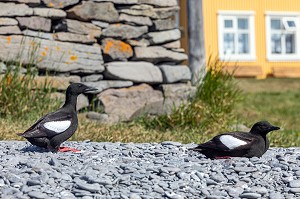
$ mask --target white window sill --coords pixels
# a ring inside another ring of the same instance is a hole
[[[273,62],[279,62],[277,61],[283,62],[287,62],[300,61],[300,55],[288,56],[280,56],[276,55],[278,56],[268,56],[267,59],[268,61]]]
[[[256,61],[256,57],[252,55],[242,55],[238,56],[234,55],[236,56],[221,56],[218,58],[222,61],[229,62],[252,62]]]

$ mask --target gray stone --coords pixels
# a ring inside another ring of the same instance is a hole
[[[170,141],[165,141],[160,143],[162,144],[160,145],[167,146],[169,145],[176,146],[179,147],[177,146],[182,146],[182,143],[178,142]]]
[[[77,107],[76,105],[77,111],[87,107],[89,106],[89,101],[87,97],[84,95],[82,94],[78,96],[77,101]]]
[[[119,121],[112,121],[107,114],[100,113],[94,112],[88,112],[87,114],[87,118],[92,120],[96,120],[102,123],[115,123]]]
[[[111,25],[107,28],[103,30],[103,36],[108,37],[115,37],[123,39],[128,39],[137,38],[148,32],[148,27],[146,26],[140,26],[140,27],[128,25],[122,24],[114,24],[112,25]]]
[[[289,192],[296,194],[296,193],[300,193],[300,188],[290,188]]]
[[[62,41],[78,43],[87,44],[92,44],[97,42],[98,41],[94,38],[88,35],[84,35],[72,33],[64,32],[58,32],[53,34],[53,38],[58,41]]]
[[[83,76],[81,79],[81,81],[84,82],[93,82],[98,81],[103,79],[103,75],[101,74],[91,74],[93,75]]]
[[[158,8],[154,8],[151,6],[140,5],[136,5],[134,6],[133,6],[129,9],[121,9],[120,12],[123,13],[130,15],[139,16],[144,16],[149,17],[153,19],[162,19],[169,18],[175,15],[176,13],[179,9],[179,7],[175,6],[176,7]]]
[[[165,84],[161,85],[163,93],[164,93],[165,100],[164,103],[164,110],[166,113],[170,113],[173,110],[174,106],[177,107],[183,103],[187,103],[189,99],[190,99],[194,96],[196,91],[196,87],[194,87],[189,84],[186,84],[180,83],[178,84]]]
[[[167,196],[167,198],[174,199],[184,199],[185,197],[181,195],[177,194],[173,192],[165,192],[165,196]]]
[[[163,75],[164,83],[185,82],[191,80],[191,73],[189,67],[185,65],[160,65],[159,67],[161,70]]]
[[[132,193],[131,195],[130,193],[129,199],[142,199],[138,194],[134,193]]]
[[[177,27],[175,19],[171,18],[167,18],[169,19],[162,19],[154,20],[153,23],[153,29],[157,31],[168,30],[175,29]]]
[[[149,17],[141,16],[135,16],[129,15],[122,13],[119,18],[119,21],[122,21],[132,23],[139,25],[141,25],[152,26],[152,22],[150,18]]]
[[[97,192],[101,190],[101,188],[99,184],[90,184],[79,181],[74,182],[76,183],[77,187],[83,190],[85,190],[91,192]]]
[[[20,27],[26,29],[26,28],[34,30],[39,30],[43,31],[50,32],[51,28],[51,21],[52,20],[41,17],[36,16],[33,16],[29,17],[17,17],[16,19],[18,20],[19,24]]]
[[[103,54],[109,56],[110,59],[113,60],[126,60],[131,57],[133,56],[133,51],[132,47],[128,44],[122,41],[113,39],[111,38],[107,38],[100,41],[102,42],[102,46],[101,44]]]
[[[68,29],[69,32],[86,35],[90,35],[88,36],[92,38],[100,37],[101,35],[101,28],[91,23],[82,22],[75,20],[67,19],[66,22]]]
[[[79,5],[78,5],[74,7],[67,11],[68,15],[68,17],[78,19],[83,21],[98,20],[112,23],[113,22],[117,22],[119,17],[118,11],[115,8],[113,3],[109,2],[100,3],[96,3],[91,1],[86,1]]]
[[[272,192],[269,194],[269,198],[272,199],[284,199],[284,196],[281,194],[277,192]]]
[[[181,34],[179,29],[175,29],[171,30],[156,32],[151,32],[147,34],[147,37],[149,37],[150,43],[153,44],[159,44],[166,43],[168,42],[177,40],[181,38]]]
[[[39,5],[41,2],[41,0],[4,0],[4,2],[14,2],[23,3],[31,5]]]
[[[67,0],[69,1],[63,0],[42,0],[45,5],[49,7],[58,8],[63,8],[73,5],[77,4],[80,1],[78,0]]]
[[[3,48],[0,48],[0,59],[9,61],[10,60],[16,60],[19,55],[19,49],[23,49],[22,57],[18,58],[24,61],[22,63],[30,63],[30,57],[26,56],[35,48],[35,55],[38,62],[37,63],[38,68],[48,70],[60,72],[69,72],[78,73],[78,72],[87,74],[94,73],[98,73],[104,71],[103,61],[100,48],[98,45],[92,46],[62,42],[46,40],[37,38],[18,36],[10,36],[9,44],[7,36],[0,36],[0,41],[3,45]]]
[[[150,41],[144,38],[140,38],[142,39],[131,39],[126,41],[132,46],[137,47],[135,46],[140,47],[146,47],[150,45]]]
[[[0,35],[7,35],[18,34],[22,34],[22,33],[18,26],[0,26]],[[11,41],[6,41],[9,42]]]
[[[53,40],[53,34],[51,33],[47,33],[39,31],[34,31],[27,29],[22,31],[23,35],[27,36],[38,37],[44,39]]]
[[[180,40],[176,40],[178,41],[175,41],[161,45],[164,47],[168,49],[180,48],[181,47],[181,43]]]
[[[150,86],[146,84],[141,84],[141,85],[128,88],[116,89],[110,89],[103,92],[99,94],[98,98],[102,102],[105,112],[110,116],[118,117],[118,121],[128,121],[132,119],[135,115],[134,115],[138,110],[143,108],[145,105],[150,104],[156,102],[163,102],[163,96],[161,92],[155,90]]]
[[[18,25],[18,21],[12,18],[0,18],[0,26],[11,26]]]
[[[99,90],[89,93],[99,93],[103,91],[104,90],[111,88],[116,88],[129,87],[133,85],[133,82],[129,81],[123,81],[107,80],[101,80],[103,81],[91,82],[84,82],[85,85],[97,88]]]
[[[145,4],[149,4],[159,7],[168,7],[177,6],[177,1],[175,0],[162,0],[164,1],[160,0],[138,0],[139,3]]]
[[[138,83],[143,83],[141,82],[150,83],[161,83],[162,81],[162,76],[161,72],[158,67],[153,65],[153,64],[146,62],[111,62],[107,64],[106,65],[106,75],[109,77],[114,79],[127,80]]]
[[[300,188],[300,180],[294,180],[289,182],[289,187],[294,188]]]
[[[43,17],[47,18],[56,19],[65,18],[67,14],[66,13],[65,11],[59,9],[47,8],[33,8],[33,13],[34,15]]]
[[[32,191],[28,193],[28,196],[32,198],[41,199],[47,198],[47,194],[43,193],[39,191]]]
[[[24,4],[6,3],[0,3],[0,16],[10,17],[21,16],[25,16],[32,15],[33,13],[33,9],[28,6],[29,5]]]
[[[115,4],[130,4],[128,5],[132,4],[136,4],[140,2],[137,0],[93,0],[91,1],[98,2],[105,2],[109,1],[114,3]]]
[[[258,170],[254,167],[242,167],[238,166],[233,169],[237,172],[247,172],[245,173],[252,172],[256,171]]]
[[[107,28],[110,24],[106,22],[100,21],[98,21],[92,20],[92,24],[93,24],[99,27],[103,28]]]
[[[175,52],[171,51],[159,46],[152,46],[148,47],[134,47],[135,55],[133,58],[134,60],[138,60],[147,61],[154,63],[165,62],[181,62],[188,59],[186,58],[188,58],[186,54]]]
[[[256,193],[252,193],[248,192],[250,193],[243,193],[239,196],[242,198],[246,198],[250,199],[261,198],[261,194]]]

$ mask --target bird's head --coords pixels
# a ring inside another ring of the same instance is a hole
[[[269,123],[270,122],[265,121],[261,121],[256,123],[252,126],[252,127],[250,131],[250,133],[254,133],[262,135],[265,135],[270,132],[275,130],[279,130],[280,128],[281,127],[274,126]]]
[[[69,85],[66,92],[72,95],[78,95],[84,93],[86,93],[91,91],[95,91],[98,89],[96,88],[87,86],[83,84],[79,83],[73,83]]]

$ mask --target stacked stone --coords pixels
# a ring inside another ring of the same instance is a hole
[[[47,71],[57,76],[52,78],[60,83],[56,83],[59,89],[65,89],[70,81],[81,82],[98,88],[98,97],[107,115],[89,114],[92,118],[105,118],[111,122],[122,121],[127,121],[140,114],[148,113],[155,114],[169,112],[173,105],[177,105],[186,100],[194,90],[190,85],[191,74],[188,66],[179,64],[188,58],[180,44],[180,30],[176,27],[175,15],[179,8],[176,0],[88,0],[84,1],[78,0],[6,0],[5,3],[0,3],[0,60],[4,61],[21,60],[25,64],[34,61],[41,74]],[[45,77],[39,77],[36,79],[45,79]]]

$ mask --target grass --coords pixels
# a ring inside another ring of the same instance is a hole
[[[267,120],[271,123],[281,127],[281,130],[270,133],[269,137],[271,142],[271,146],[283,147],[300,146],[299,134],[300,130],[300,124],[298,121],[300,106],[299,100],[300,94],[297,92],[300,88],[300,79],[278,79],[270,78],[265,80],[247,79],[234,79],[231,74],[225,73],[224,75],[217,70],[209,70],[202,84],[199,85],[195,96],[188,104],[181,106],[169,115],[165,115],[154,118],[141,118],[133,122],[114,125],[106,125],[93,121],[87,120],[84,113],[79,113],[79,126],[78,131],[74,134],[70,140],[89,140],[101,142],[160,142],[165,140],[178,141],[184,143],[188,143],[192,142],[199,143],[206,141],[217,134],[231,130],[234,130],[233,124],[244,124],[249,127],[254,123],[261,120]],[[55,110],[57,106],[50,97],[51,87],[47,84],[41,89],[26,90],[22,82],[13,71],[9,71],[0,82],[0,105],[1,109],[0,128],[0,139],[11,140],[22,140],[16,134],[24,131],[36,120],[44,114],[51,111]],[[36,74],[28,73],[25,80],[32,84],[32,80]],[[219,68],[221,63],[217,62],[211,62],[211,68]],[[13,99],[8,98],[12,95]],[[18,107],[27,107],[22,109]],[[37,96],[44,96],[40,98]]]

